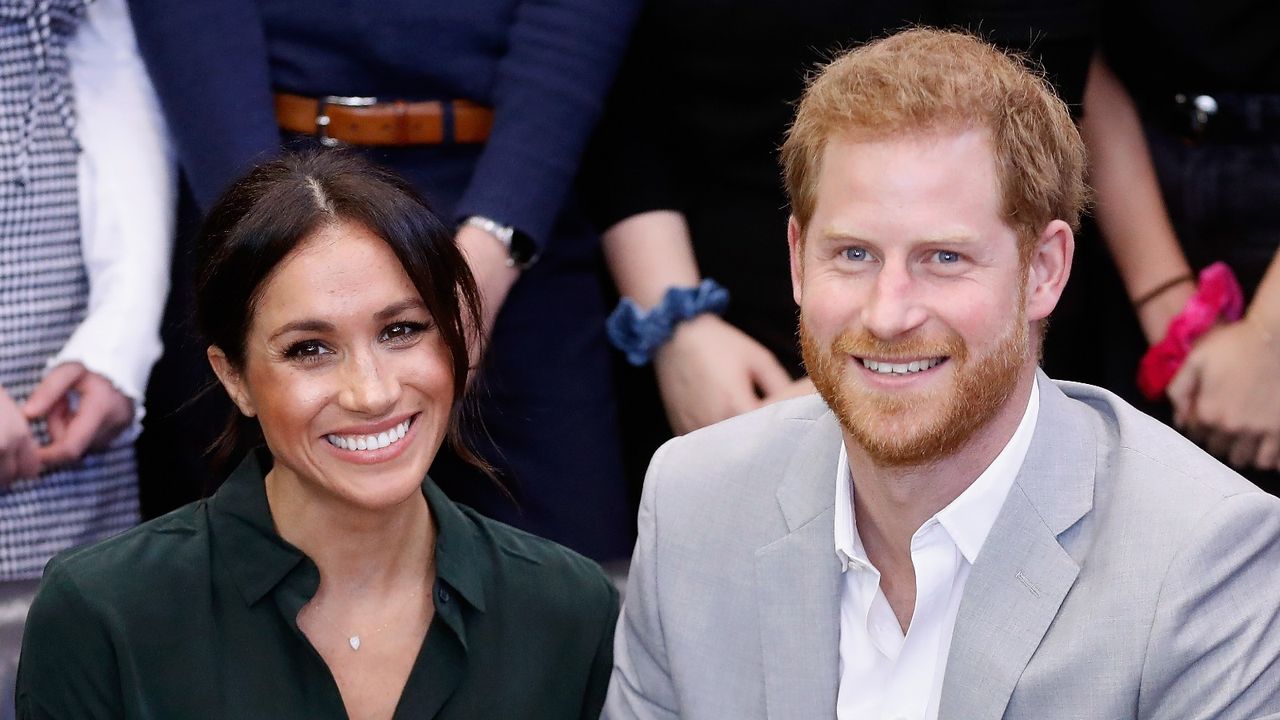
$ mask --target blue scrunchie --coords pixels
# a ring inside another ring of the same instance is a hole
[[[606,320],[606,330],[611,343],[624,353],[629,363],[635,366],[641,366],[649,362],[657,348],[669,340],[679,323],[707,312],[721,315],[729,304],[729,292],[712,279],[704,279],[697,287],[673,287],[667,290],[661,302],[645,313],[631,298],[623,298]]]

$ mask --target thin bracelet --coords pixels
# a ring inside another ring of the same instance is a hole
[[[1194,282],[1194,278],[1189,272],[1169,280],[1161,284],[1132,301],[1134,309],[1138,310],[1148,303],[1169,290],[1177,286],[1186,282]]]

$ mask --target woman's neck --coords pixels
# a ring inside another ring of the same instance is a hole
[[[424,496],[418,491],[396,506],[376,510],[354,507],[327,493],[309,488],[286,472],[280,473],[275,468],[266,477],[267,499],[277,531],[287,541],[303,552],[317,565],[326,594],[344,596],[353,599],[371,594],[387,594],[409,585],[420,587],[432,571],[436,532],[435,523]]]

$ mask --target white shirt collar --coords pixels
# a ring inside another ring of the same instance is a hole
[[[1039,402],[1038,383],[1033,383],[1026,410],[1015,432],[991,464],[956,498],[921,527],[926,527],[934,521],[941,524],[970,565],[975,562],[1024,461],[1029,448],[1038,416]],[[851,476],[846,449],[842,442],[837,466],[834,539],[836,553],[841,562],[842,572],[852,567],[872,568],[856,529],[852,501]]]

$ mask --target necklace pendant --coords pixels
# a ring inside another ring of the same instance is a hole
[[[349,643],[352,650],[355,651],[359,650],[361,643],[361,638],[357,635],[352,635],[349,639]]]

